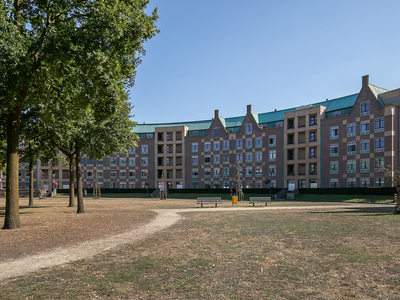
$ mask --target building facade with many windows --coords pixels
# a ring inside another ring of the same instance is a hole
[[[233,175],[237,166],[241,169],[243,186],[247,188],[269,187],[265,182],[269,178],[275,187],[287,188],[292,183],[297,188],[324,187],[371,187],[392,186],[391,181],[385,178],[382,167],[389,165],[399,168],[399,121],[400,89],[389,91],[370,84],[368,75],[362,78],[362,85],[360,93],[288,109],[263,113],[256,113],[251,110],[251,105],[247,105],[247,110],[244,116],[227,118],[221,117],[218,110],[214,110],[214,117],[210,120],[156,124],[139,124],[133,130],[141,137],[137,147],[129,150],[128,156],[120,154],[97,161],[84,156],[81,161],[82,167],[83,187],[88,188],[93,187],[94,177],[104,188],[136,188],[148,186],[154,188],[166,183],[170,188],[233,188]],[[61,188],[67,188],[69,183],[68,169],[60,164],[53,166],[51,172],[48,164],[39,163],[35,168],[35,182],[56,180]],[[20,164],[20,189],[29,187],[24,164]],[[1,187],[6,187],[4,178]]]

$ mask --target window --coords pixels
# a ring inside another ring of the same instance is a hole
[[[192,156],[192,165],[198,165],[198,156]]]
[[[255,148],[261,148],[262,146],[262,139],[261,137],[257,137],[256,139],[255,137]]]
[[[115,170],[111,170],[110,173],[110,178],[112,179],[116,179],[117,177],[117,171]]]
[[[382,157],[378,158],[375,158],[375,162],[374,171],[377,172],[383,172],[384,170],[384,158]]]
[[[383,152],[384,150],[384,138],[379,138],[375,139],[375,152]]]
[[[220,176],[220,168],[214,168],[214,178],[219,178]]]
[[[133,157],[131,158],[129,158],[129,166],[135,166],[135,158]]]
[[[148,145],[142,145],[141,148],[141,154],[148,154]]]
[[[269,168],[269,172],[270,176],[276,176],[276,166],[274,165],[270,165]]]
[[[384,185],[384,178],[375,178],[375,187],[383,187]]]
[[[205,178],[210,178],[211,176],[211,169],[209,168],[205,168],[204,171]]]
[[[213,130],[213,134],[214,138],[220,137],[220,128],[214,128]]]
[[[330,147],[330,157],[333,157],[338,156],[338,144],[331,144]]]
[[[245,154],[246,156],[246,163],[252,163],[252,153],[247,153]]]
[[[351,137],[356,135],[356,123],[350,123],[352,124],[348,124],[347,127],[347,137]]]
[[[91,171],[87,171],[87,179],[93,179],[93,172]]]
[[[275,123],[275,127],[283,127],[283,121],[278,121],[276,122]]]
[[[331,161],[330,164],[330,174],[338,174],[338,161]]]
[[[217,141],[215,142],[214,143],[214,151],[219,151],[220,149],[220,143],[221,142]]]
[[[224,154],[223,157],[223,164],[229,164],[229,154]]]
[[[348,160],[347,163],[347,173],[355,173],[356,171],[356,160]]]
[[[198,178],[198,169],[196,168],[197,169],[192,169],[192,178]]]
[[[332,112],[332,117],[342,116],[341,115],[341,111],[336,111]]]
[[[211,151],[211,142],[205,142],[204,145],[204,151],[207,152]]]
[[[223,184],[223,188],[229,188],[229,182],[228,181],[224,181]]]
[[[147,133],[146,136],[146,138],[153,138],[153,133]]]
[[[361,104],[361,113],[360,115],[362,116],[371,114],[370,113],[370,109],[369,102],[364,102],[362,103]]]
[[[117,166],[117,158],[110,158],[110,166]]]
[[[92,168],[93,164],[93,159],[87,158],[86,166],[87,164],[87,166],[91,166]]]
[[[269,153],[269,161],[276,161],[276,150],[270,150]]]
[[[375,119],[375,132],[383,132],[384,130],[384,118],[377,118],[379,119]]]
[[[237,153],[236,156],[236,162],[239,163],[243,162],[243,154],[239,153]]]
[[[223,168],[223,177],[229,177],[230,171],[229,173],[229,168]]]
[[[370,140],[361,140],[361,154],[368,153],[370,153]]]
[[[218,189],[219,187],[220,189],[220,183],[218,182],[214,182],[213,186],[214,184],[214,188]]]
[[[262,181],[258,180],[259,181],[255,181],[255,188],[262,188]]]
[[[120,179],[126,179],[126,171],[120,171]]]
[[[347,178],[347,186],[348,188],[352,188],[356,186],[356,178]]]
[[[141,162],[141,166],[148,166],[148,157],[142,157]]]
[[[99,167],[103,166],[103,160],[97,160],[96,165]]]
[[[120,166],[126,166],[126,158],[121,158],[119,159],[120,161]]]
[[[224,151],[229,150],[229,141],[223,141],[223,149]]]
[[[236,149],[239,150],[243,148],[243,141],[241,140],[236,140]]]
[[[262,177],[262,167],[260,166],[256,166],[255,169],[255,176],[258,177]]]
[[[312,142],[316,141],[316,133],[314,132],[310,132],[310,142]]]
[[[213,163],[216,164],[220,164],[220,155],[214,155],[213,158],[214,158]]]
[[[211,185],[209,181],[205,181],[204,184],[204,188],[211,188]]]
[[[370,160],[369,158],[367,159],[361,159],[360,162],[360,171],[363,172],[370,172]]]
[[[204,164],[206,165],[210,165],[211,163],[211,156],[209,155],[205,155],[204,158]]]
[[[338,126],[333,126],[335,127],[330,127],[330,137],[331,141],[333,139],[338,139]]]
[[[252,167],[246,167],[246,171],[245,176],[248,177],[252,177]]]
[[[246,134],[252,134],[252,124],[246,124],[245,129]]]
[[[370,122],[369,120],[367,121],[362,121],[361,124],[361,130],[360,134],[362,135],[371,133],[370,132]]]
[[[316,169],[316,165],[315,163],[311,163],[310,166],[310,175],[317,175]]]
[[[129,154],[135,154],[135,148],[130,148],[129,150]]]
[[[316,120],[315,116],[311,116],[310,119],[310,125],[316,125]]]
[[[148,177],[148,170],[142,170],[141,173],[141,178],[143,179],[147,179]]]
[[[129,179],[135,179],[135,173],[133,171],[129,171]]]
[[[276,146],[276,137],[274,134],[273,136],[269,136],[269,146],[271,147]]]
[[[360,183],[361,187],[370,187],[370,178],[360,178]]]
[[[309,156],[309,158],[316,158],[316,148],[310,148],[309,151],[310,151]]]
[[[251,149],[252,147],[252,140],[253,139],[249,138],[247,139],[246,140],[246,149]]]
[[[192,143],[192,152],[198,152],[198,143]]]
[[[347,145],[347,155],[355,155],[356,153],[356,142],[348,142]]]
[[[255,153],[256,157],[256,162],[262,162],[262,152],[257,152]]]

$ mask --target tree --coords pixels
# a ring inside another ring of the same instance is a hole
[[[385,169],[384,167],[385,175],[389,181],[390,179],[396,190],[396,195],[395,210],[395,214],[400,214],[400,169],[395,169],[393,170],[392,166],[388,165]]]
[[[65,99],[60,97],[60,81],[70,72],[79,75],[74,78],[77,88],[84,86],[85,96],[74,99],[77,106],[84,108],[89,104],[98,106],[98,111],[107,111],[112,102],[112,98],[96,97],[102,93],[115,91],[114,86],[122,83],[125,88],[133,85],[137,65],[141,62],[140,57],[144,54],[143,43],[157,33],[155,22],[158,18],[156,10],[149,16],[144,12],[149,0],[129,0],[77,1],[53,0],[46,1],[36,0],[25,1],[17,0],[0,0],[0,109],[6,120],[7,163],[6,206],[4,229],[20,228],[18,184],[18,151],[21,121],[21,117],[32,104],[41,105],[49,101],[62,106]],[[96,100],[103,99],[111,101],[93,101],[93,95]],[[74,82],[69,79],[68,83],[73,86]]]

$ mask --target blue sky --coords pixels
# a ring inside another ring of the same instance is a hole
[[[220,117],[232,117],[246,115],[246,104],[251,104],[254,112],[260,113],[293,107],[357,93],[361,87],[361,76],[369,74],[371,84],[390,89],[400,88],[400,17],[400,1],[343,0],[323,1],[212,0],[151,0],[148,9],[158,8],[160,33],[145,44],[146,54],[137,70],[135,85],[130,91],[130,100],[135,106],[132,112],[134,120],[140,124],[204,120],[213,118],[215,109],[219,109]]]

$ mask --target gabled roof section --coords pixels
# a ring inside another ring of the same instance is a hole
[[[294,111],[295,109],[296,108],[292,108],[290,109],[282,110],[265,113],[259,114],[258,115],[259,124],[262,123],[266,123],[280,121],[284,120],[284,114],[285,112]]]
[[[223,126],[226,128],[226,123],[225,118],[219,116],[219,118]]]
[[[226,128],[236,127],[240,127],[244,119],[244,116],[239,117],[225,118],[226,124]]]
[[[381,94],[389,91],[389,90],[373,85],[369,84],[369,87],[378,101],[381,105],[385,105],[383,101],[380,97],[379,94]]]
[[[256,122],[259,123],[259,119],[258,114],[259,113],[251,112]]]
[[[212,122],[212,120],[205,120],[201,121],[186,122],[174,123],[168,123],[146,124],[139,124],[135,127],[133,128],[133,132],[138,133],[154,133],[156,127],[164,127],[183,126],[187,126],[189,131],[206,130],[208,130]]]
[[[313,106],[317,106],[321,105],[326,107],[328,108],[324,111],[327,112],[341,110],[341,109],[351,107],[353,106],[359,94],[355,94],[343,97],[330,100],[313,104]]]

